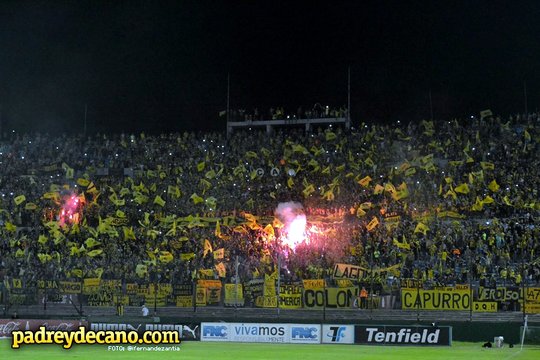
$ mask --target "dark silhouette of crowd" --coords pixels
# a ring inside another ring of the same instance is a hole
[[[10,134],[0,140],[0,279],[18,278],[29,288],[41,279],[79,279],[83,277],[99,277],[134,282],[188,282],[201,278],[247,281],[278,270],[284,281],[328,277],[337,262],[365,267],[369,281],[385,285],[409,277],[436,284],[475,283],[486,284],[540,283],[539,243],[540,125],[536,113],[502,119],[497,117],[387,124],[362,124],[348,131],[332,127],[311,132],[278,130],[271,135],[255,131],[238,131],[228,137],[223,133],[181,133],[154,135],[100,134],[90,135]],[[307,215],[309,242],[290,249],[278,241],[281,226],[266,227],[274,221],[274,210],[279,202],[301,202]],[[392,271],[379,271],[394,266]]]

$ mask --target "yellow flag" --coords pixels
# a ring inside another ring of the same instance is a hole
[[[220,278],[222,278],[226,277],[226,269],[224,264],[223,263],[223,262],[218,263],[220,264],[215,265],[215,267],[217,271]]]
[[[384,187],[378,184],[377,183],[374,189],[374,193],[375,195],[382,194],[384,190]]]
[[[181,196],[181,192],[178,186],[170,186],[169,184],[168,188],[167,193],[168,194],[175,197],[176,198],[180,198]]]
[[[328,201],[332,201],[336,198],[335,197],[334,193],[333,188],[331,188],[325,192],[322,197],[324,199]]]
[[[301,153],[305,155],[308,155],[309,153],[307,149],[303,146],[298,144],[293,144],[292,147],[293,153],[297,152]]]
[[[93,250],[87,253],[88,256],[93,257],[94,257],[103,253],[103,250],[101,249],[95,249],[97,250]]]
[[[49,199],[58,200],[60,199],[58,192],[45,192],[42,197],[45,199]]]
[[[490,204],[494,202],[494,199],[492,197],[488,196],[486,196],[482,202],[484,204]]]
[[[272,225],[273,229],[274,228],[280,229],[284,227],[284,225],[279,219],[275,217],[273,220]]]
[[[457,199],[457,194],[451,189],[449,190],[448,190],[446,194],[445,193],[444,198],[446,198],[450,196],[455,200]]]
[[[11,232],[16,232],[17,227],[15,227],[17,226],[8,221],[5,222],[5,227],[6,231]]]
[[[364,187],[367,187],[372,179],[370,176],[367,176],[358,181],[359,184]]]
[[[91,237],[89,238],[87,238],[85,242],[86,248],[90,249],[91,248],[101,244],[102,243],[98,241]]]
[[[471,211],[482,211],[483,209],[483,202],[478,198],[480,197],[476,197],[476,201],[474,205],[471,207]]]
[[[137,191],[136,190],[133,194],[133,198],[135,202],[139,205],[140,205],[147,202],[148,200],[148,196],[144,195],[141,193]]]
[[[407,161],[403,163],[399,166],[397,174],[398,172],[398,174],[403,172],[407,170],[411,166]]]
[[[214,259],[219,260],[224,258],[224,248],[221,248],[214,251],[213,254]]]
[[[130,194],[130,189],[129,189],[125,187],[123,187],[120,191],[120,196],[123,197]]]
[[[28,210],[35,210],[37,209],[37,205],[35,203],[29,202],[25,204],[25,209]]]
[[[213,269],[200,269],[199,272],[200,274],[205,276],[208,277],[212,277],[214,276],[214,272]]]
[[[331,141],[336,139],[337,137],[337,136],[334,132],[330,131],[327,131],[325,135],[326,141]]]
[[[524,132],[524,136],[525,140],[530,142],[531,141],[531,137],[530,133],[526,130]]]
[[[184,261],[188,261],[194,258],[195,258],[195,254],[193,253],[184,253],[180,255],[181,260]]]
[[[123,199],[118,199],[116,193],[114,193],[110,195],[109,198],[110,201],[117,206],[124,206],[125,204],[125,200]]]
[[[463,183],[456,187],[454,191],[457,193],[466,194],[467,194],[471,191],[470,190],[467,184]]]
[[[359,209],[366,210],[371,209],[373,205],[372,202],[365,202],[361,204],[360,203]]]
[[[133,228],[131,227],[129,228],[124,226],[123,229],[124,236],[124,240],[136,240],[135,234]]]
[[[376,228],[379,224],[379,220],[375,217],[373,217],[371,221],[367,224],[367,230],[370,231],[371,231]]]
[[[287,185],[290,189],[291,188],[294,186],[294,182],[292,178],[293,177],[289,177],[289,179],[287,181]]]
[[[375,165],[371,158],[369,157],[365,160],[365,164],[372,167]]]
[[[239,225],[233,228],[233,232],[239,233],[242,234],[247,234],[248,232],[244,225]]]
[[[205,173],[205,177],[208,179],[212,179],[216,177],[216,173],[213,169],[211,170],[210,170]]]
[[[492,180],[488,186],[489,189],[494,192],[498,192],[500,188],[500,187],[496,181],[497,180],[493,180],[493,182]]]
[[[82,178],[78,178],[77,180],[77,184],[83,187],[87,187],[90,183],[89,180]]]
[[[99,194],[99,191],[93,182],[90,182],[87,187],[86,190],[87,193],[95,195]]]
[[[173,254],[168,251],[162,251],[160,252],[159,261],[163,263],[167,263],[171,262],[174,258]]]
[[[138,264],[135,271],[138,277],[142,277],[141,278],[145,276],[147,272],[147,265],[142,264]]]
[[[308,184],[310,185],[306,186],[302,192],[304,196],[304,197],[308,198],[311,193],[315,192],[315,189],[313,184]]]
[[[395,186],[391,183],[389,182],[384,185],[384,189],[385,191],[390,193],[392,194],[396,192],[396,190]]]
[[[193,193],[190,198],[193,202],[194,204],[198,204],[204,202],[204,199],[196,194],[197,193]]]
[[[157,195],[154,200],[153,203],[158,205],[162,207],[164,207],[166,202],[160,197],[162,196]]]
[[[409,195],[409,193],[408,189],[405,183],[402,183],[402,185],[405,185],[405,186],[397,189],[395,193],[392,193],[392,198],[396,201],[407,198]]]
[[[403,243],[399,242],[395,237],[393,240],[393,244],[399,248],[402,249],[406,250],[410,250],[410,244],[404,241]]]
[[[269,224],[262,230],[270,237],[275,237],[275,232],[273,226],[270,224]]]
[[[412,167],[410,168],[408,168],[405,172],[405,176],[409,177],[410,176],[414,175],[416,172],[416,168]]]
[[[204,170],[205,166],[205,162],[203,161],[197,164],[197,168],[198,172],[200,172]]]
[[[46,244],[48,240],[48,238],[44,235],[39,235],[38,240],[39,243],[42,244]]]
[[[209,240],[205,238],[204,245],[203,257],[205,257],[208,253],[213,251],[212,248],[212,246]]]
[[[81,269],[75,269],[71,270],[71,275],[75,277],[81,278],[83,277],[83,273]]]
[[[481,165],[482,169],[487,170],[494,170],[494,166],[495,167],[493,163],[489,162],[481,162]]]
[[[26,199],[25,195],[20,195],[14,198],[15,205],[19,205],[25,201],[26,201]]]
[[[358,217],[362,217],[366,215],[366,213],[363,209],[359,207],[356,212],[356,216]]]
[[[421,223],[418,223],[414,231],[414,233],[424,233],[422,234],[426,235],[428,230],[429,230],[429,227],[424,224],[420,222]]]

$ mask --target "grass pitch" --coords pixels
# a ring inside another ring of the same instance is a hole
[[[510,360],[523,359],[540,359],[540,347],[525,346],[522,351],[518,346],[511,349],[507,346],[500,349],[483,349],[480,343],[470,343],[456,342],[450,347],[383,346],[347,345],[339,345],[323,344],[317,345],[283,344],[229,343],[188,342],[180,344],[180,350],[171,352],[163,351],[127,351],[128,345],[124,345],[125,351],[112,351],[103,345],[74,345],[72,349],[66,350],[56,345],[26,345],[17,350],[10,349],[11,340],[0,340],[0,359],[65,359],[98,360],[113,359],[117,360],[128,359],[150,359],[154,360],[169,359],[209,359],[213,360],[270,359],[303,359],[316,360],[377,359],[472,359],[506,359]]]

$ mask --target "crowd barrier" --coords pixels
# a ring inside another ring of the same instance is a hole
[[[101,307],[140,306],[145,303],[149,308],[169,306],[188,308],[217,306],[234,307],[297,309],[349,309],[353,308],[380,309],[462,311],[483,312],[512,311],[524,311],[529,314],[540,314],[540,287],[497,286],[489,287],[465,284],[452,286],[428,286],[410,279],[402,279],[402,288],[380,289],[375,292],[371,287],[367,287],[368,297],[361,298],[361,286],[347,279],[342,279],[332,282],[321,279],[312,279],[288,283],[278,283],[275,278],[255,279],[242,283],[226,283],[220,280],[201,280],[184,284],[171,284],[167,283],[155,284],[123,283],[119,280],[106,280],[95,278],[91,278],[78,281],[40,281],[37,288],[25,288],[15,279],[3,283],[1,302],[5,311],[25,305],[72,304],[76,307]]]

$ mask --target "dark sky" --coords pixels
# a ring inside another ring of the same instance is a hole
[[[225,130],[225,125],[216,114],[226,106],[227,72],[231,77],[231,108],[266,109],[279,104],[294,112],[298,105],[311,106],[316,102],[337,106],[347,104],[347,67],[351,67],[353,121],[416,120],[429,117],[429,92],[431,88],[435,118],[464,117],[489,107],[501,115],[524,110],[523,81],[527,82],[529,110],[536,109],[540,101],[540,5],[539,1],[351,1],[173,1],[0,1],[0,102],[4,129],[64,131],[82,130],[85,104],[88,104],[88,124],[91,131],[126,131]]]

